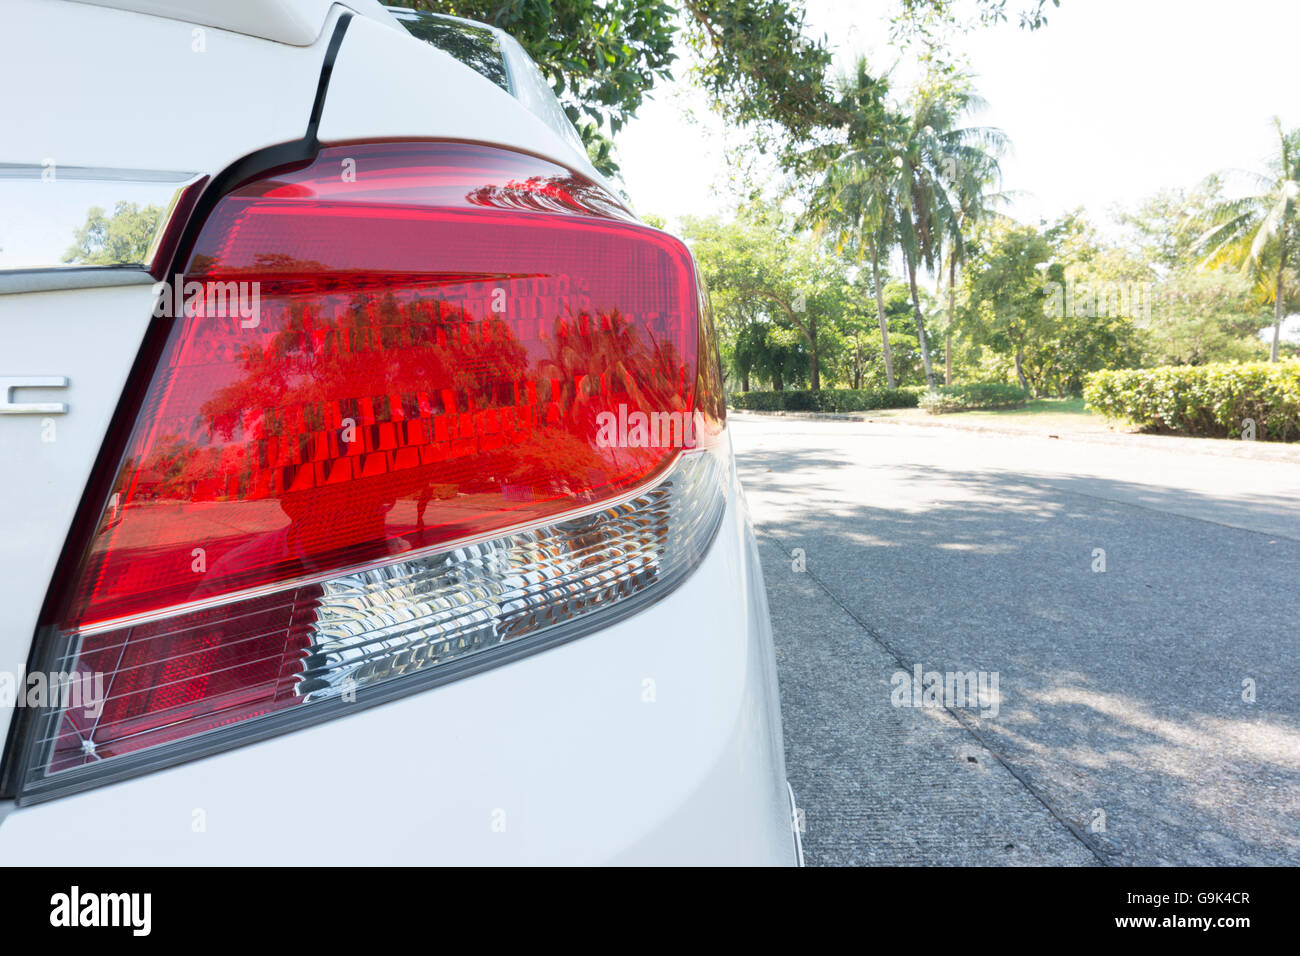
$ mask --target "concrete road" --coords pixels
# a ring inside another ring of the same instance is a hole
[[[728,420],[760,544],[777,641],[789,775],[806,820],[805,849],[809,864],[1300,864],[1300,463],[1188,451],[1188,443],[1102,443],[883,424],[764,418],[736,413]]]

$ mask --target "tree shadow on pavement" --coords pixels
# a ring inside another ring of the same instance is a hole
[[[915,465],[872,465],[849,501],[841,468],[854,467],[832,454],[757,450],[746,451],[739,465],[766,549],[765,569],[777,632],[790,769],[796,791],[818,792],[819,778],[846,748],[860,747],[876,761],[909,763],[905,734],[891,751],[849,740],[835,728],[863,710],[862,696],[891,693],[879,674],[882,658],[901,670],[998,673],[1000,697],[996,717],[968,707],[958,715],[1054,813],[1080,831],[1096,858],[1111,864],[1300,864],[1300,696],[1294,691],[1300,647],[1300,541],[1234,526],[1267,527],[1269,502],[1198,497],[1179,489],[1081,476],[1043,477],[988,470],[954,471]],[[871,790],[888,767],[857,766],[855,779],[863,813],[894,796]],[[919,483],[934,500],[891,503],[879,487],[896,482]],[[830,609],[854,619],[849,638],[832,638],[816,621]],[[806,581],[786,557],[797,547],[805,552]],[[818,853],[818,835],[809,832],[810,857]],[[895,862],[923,862],[906,849]]]

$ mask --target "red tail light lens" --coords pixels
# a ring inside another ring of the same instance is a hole
[[[614,204],[584,205],[596,188],[533,158],[477,145],[387,145],[326,149],[310,167],[251,182],[223,199],[200,232],[184,276],[192,294],[171,297],[181,308],[120,467],[110,508],[92,542],[88,564],[63,624],[79,627],[345,567],[550,517],[567,509],[627,492],[660,472],[680,450],[669,443],[602,448],[597,440],[599,413],[673,413],[690,419],[696,410],[698,293],[689,252],[670,236],[605,215]]]
[[[195,238],[182,280],[162,291],[158,333],[166,338],[118,462],[111,491],[51,623],[60,671],[110,674],[103,710],[92,718],[69,713],[46,730],[36,763],[49,774],[282,710],[349,680],[384,679],[563,621],[559,595],[586,600],[574,587],[608,587],[627,597],[666,574],[669,549],[682,567],[697,558],[706,512],[680,499],[685,492],[717,498],[717,476],[672,467],[685,451],[710,449],[722,429],[722,399],[711,330],[690,253],[676,239],[635,223],[604,190],[560,167],[526,155],[477,145],[418,143],[332,147],[299,168],[277,171],[241,186],[218,201]],[[447,574],[452,553],[472,564],[500,551],[507,565],[482,572],[499,586],[489,636],[437,603],[466,581],[463,567]],[[644,499],[645,516],[585,524],[575,538],[565,516],[590,513],[658,482],[663,495]],[[668,541],[672,520],[696,536],[686,546]],[[394,665],[393,641],[399,632],[410,660]],[[622,563],[600,568],[615,537]],[[341,613],[338,582],[354,599]],[[355,578],[381,568],[382,584]]]

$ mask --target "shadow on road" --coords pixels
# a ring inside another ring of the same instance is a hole
[[[855,785],[826,796],[853,802],[839,816],[858,819],[885,806],[908,781],[891,778],[889,761],[911,766],[906,733],[892,750],[846,740],[834,727],[891,692],[879,673],[882,655],[893,669],[998,673],[1001,698],[995,718],[967,708],[959,718],[1005,761],[1047,808],[1078,829],[1095,857],[1113,864],[1300,864],[1300,697],[1294,690],[1300,651],[1300,541],[1229,525],[1266,526],[1269,502],[1195,496],[1177,488],[1083,476],[1048,477],[894,464],[856,466],[832,453],[759,449],[744,452],[739,466],[765,542],[765,565],[780,655],[791,777],[798,792],[817,794],[828,764],[869,756],[884,766],[857,765]],[[826,861],[852,860],[842,833],[818,833],[810,820],[807,849],[815,863],[826,836]],[[823,615],[852,614],[851,635],[835,639]],[[887,706],[861,733],[889,737]],[[915,857],[924,836],[902,844],[902,862],[945,862]],[[807,581],[786,556],[803,548]],[[901,483],[913,490],[904,500],[894,492]],[[893,822],[907,830],[905,806]]]

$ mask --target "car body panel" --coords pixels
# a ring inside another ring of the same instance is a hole
[[[0,80],[9,91],[39,87],[39,95],[7,95],[0,130],[0,162],[40,164],[50,158],[56,165],[214,173],[260,147],[302,138],[308,122],[328,39],[327,30],[308,47],[296,47],[218,29],[207,29],[201,49],[197,49],[191,23],[62,0],[5,0],[0,38]]]
[[[351,22],[331,72],[330,84],[317,134],[322,143],[335,144],[358,140],[428,138],[456,139],[497,145],[533,153],[568,166],[598,181],[602,180],[587,158],[514,97],[450,55],[408,34],[397,35],[377,22],[358,18]],[[374,70],[374,62],[383,62],[383,71]],[[462,94],[472,88],[473,95]]]
[[[625,863],[794,864],[796,859],[774,693],[773,654],[762,583],[735,479],[719,535],[699,568],[680,587],[647,610],[596,633],[460,681],[315,726],[113,785],[14,810],[0,826],[0,859],[7,864],[500,864]]]
[[[146,329],[154,300],[148,285],[126,286],[0,296],[0,377],[20,374],[67,377],[69,386],[59,389],[24,389],[14,394],[28,401],[53,400],[68,405],[68,414],[0,416],[0,492],[0,606],[6,609],[0,624],[0,673],[23,674],[40,609],[84,489]],[[0,730],[6,732],[14,710],[0,707]]]
[[[309,46],[318,38],[336,5],[335,0],[221,0],[215,3],[210,0],[75,0],[78,2],[182,21],[195,25],[208,26],[291,45]],[[352,11],[394,27],[394,20],[377,0],[349,0],[344,4]]]
[[[595,633],[437,688],[129,780],[20,808],[0,801],[0,860],[9,865],[55,864],[626,863],[794,864],[799,860],[784,760],[772,638],[757,551],[733,465],[724,521],[699,567],[680,586],[644,610]],[[303,138],[339,5],[309,47],[209,28],[203,54],[191,51],[191,26],[178,20],[68,2],[12,1],[0,30],[0,77],[13,87],[42,63],[59,65],[40,97],[10,98],[0,161],[183,171],[213,176],[255,150]],[[9,466],[0,481],[0,599],[8,610],[0,631],[0,671],[23,672],[42,601],[122,388],[148,327],[153,292],[147,284],[0,295],[0,374],[68,376],[68,414],[58,418],[54,443],[40,443],[40,417],[0,417],[0,448]],[[331,74],[318,132],[322,143],[415,138],[473,140],[529,152],[598,178],[582,151],[502,89],[450,56],[374,18],[351,19]]]
[[[87,212],[85,186],[58,180],[59,166],[93,168],[110,177],[114,171],[171,170],[212,175],[253,151],[302,136],[312,111],[326,41],[303,49],[210,29],[205,53],[192,51],[190,26],[176,21],[62,0],[10,0],[0,12],[0,85],[20,90],[39,78],[41,96],[7,96],[0,131],[0,163],[52,165],[50,181],[22,183],[0,208],[0,248],[41,246],[39,259],[61,256]],[[152,279],[140,271],[69,272],[68,286],[131,280],[131,284],[0,295],[0,377],[56,376],[69,379],[65,390],[21,390],[17,398],[66,402],[67,415],[0,415],[0,529],[0,601],[7,610],[0,624],[0,671],[23,673],[38,616],[59,555],[130,370],[143,341],[153,308]],[[122,186],[107,180],[91,200],[111,211]],[[7,729],[13,711],[0,708],[0,728]],[[267,73],[284,74],[283,82],[265,84]],[[160,83],[162,76],[184,78],[184,82]],[[134,95],[138,90],[157,91],[147,98]]]

